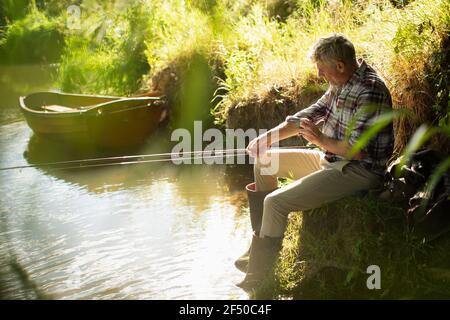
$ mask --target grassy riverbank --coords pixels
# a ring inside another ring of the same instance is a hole
[[[449,275],[450,257],[448,253],[450,237],[445,236],[427,244],[422,239],[407,231],[404,214],[405,210],[399,205],[382,201],[376,197],[368,195],[363,197],[350,197],[308,212],[291,214],[283,246],[281,257],[277,266],[274,278],[267,282],[265,286],[255,294],[255,298],[280,298],[287,297],[298,299],[446,299],[450,296],[450,279]],[[380,289],[369,289],[366,284],[373,271],[367,273],[368,267],[374,265],[380,268]]]

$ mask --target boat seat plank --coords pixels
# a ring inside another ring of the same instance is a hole
[[[80,110],[77,108],[73,108],[65,106],[55,105],[50,105],[46,106],[42,106],[42,109],[46,111],[59,112],[76,112]]]

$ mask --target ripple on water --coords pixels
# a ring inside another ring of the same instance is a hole
[[[0,173],[0,218],[1,223],[0,238],[6,242],[0,245],[0,254],[11,249],[19,262],[35,284],[53,299],[226,299],[230,297],[247,297],[233,284],[243,276],[232,267],[232,258],[241,254],[248,241],[248,220],[235,212],[240,209],[231,205],[223,187],[226,183],[223,167],[177,167],[160,165],[157,170],[128,168],[82,171],[55,175],[44,170],[32,169]],[[0,162],[1,166],[24,163],[22,154],[26,147],[30,134],[29,128],[23,122],[0,127],[0,147]],[[20,285],[10,269],[3,280],[11,292]],[[16,293],[15,297],[25,296],[30,293]],[[9,263],[3,262],[0,267],[7,268]],[[212,185],[204,180],[214,181]]]

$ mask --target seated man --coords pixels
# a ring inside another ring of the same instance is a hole
[[[255,183],[247,186],[251,219],[254,234],[249,251],[236,261],[236,266],[246,273],[245,279],[237,285],[245,289],[255,289],[271,269],[278,256],[286,226],[288,214],[292,211],[303,211],[319,207],[324,204],[358,192],[378,187],[382,181],[387,162],[392,154],[394,137],[392,122],[376,134],[362,150],[349,159],[348,155],[352,146],[383,112],[392,110],[391,95],[384,82],[370,66],[363,59],[356,60],[354,46],[347,38],[339,34],[333,35],[319,39],[312,49],[311,58],[316,65],[319,77],[323,77],[329,84],[328,90],[316,103],[292,116],[288,116],[283,123],[252,140],[247,147],[247,152],[256,158],[254,169]],[[295,135],[300,135],[323,150],[289,149],[270,149],[271,144]],[[289,177],[296,180],[292,183],[277,190],[277,177]],[[276,170],[271,174],[264,174],[264,163],[277,162]],[[324,125],[321,130],[315,125],[322,120]]]

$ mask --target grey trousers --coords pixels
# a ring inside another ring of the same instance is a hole
[[[324,159],[324,153],[320,151],[301,149],[277,149],[268,151],[262,158],[255,159],[254,172],[257,191],[267,191],[277,187],[277,177],[288,177],[295,181],[272,192],[265,197],[262,224],[259,237],[283,237],[287,223],[287,217],[290,212],[308,210],[319,207],[324,204],[361,191],[378,187],[382,181],[381,177],[353,162],[347,161],[339,161],[331,163]]]

